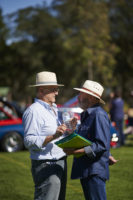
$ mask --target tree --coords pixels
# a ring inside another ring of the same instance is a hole
[[[11,74],[10,83],[14,89],[14,91],[21,91],[27,93],[27,85],[35,81],[32,79],[35,78],[35,73],[40,71],[47,70],[56,72],[58,77],[59,81],[65,84],[65,88],[63,94],[66,98],[70,98],[73,94],[73,90],[71,88],[76,86],[80,86],[85,79],[92,79],[100,82],[107,87],[110,87],[110,83],[113,78],[112,73],[115,63],[114,56],[116,52],[116,47],[111,41],[108,18],[108,10],[107,3],[103,1],[85,0],[81,1],[77,0],[72,1],[68,0],[55,0],[53,4],[48,7],[44,4],[43,7],[32,8],[32,7],[19,11],[9,16],[14,20],[15,26],[13,37],[18,38],[18,41],[11,44],[12,53],[13,57],[11,66],[13,70]],[[13,77],[19,77],[16,84],[13,81]],[[60,101],[65,101],[64,97],[60,97]],[[20,75],[20,70],[21,72],[21,78]],[[28,78],[30,74],[30,78]]]
[[[8,62],[10,59],[10,55],[11,51],[10,47],[6,44],[6,39],[7,39],[9,34],[9,30],[6,25],[3,18],[2,14],[2,10],[0,8],[0,66],[2,73],[0,73],[0,85],[3,86],[8,86],[8,79],[9,81],[8,76]],[[7,65],[7,69],[6,67]]]
[[[109,86],[112,79],[112,73],[115,62],[114,57],[117,49],[115,45],[111,41],[108,17],[108,8],[106,3],[102,1],[87,0],[81,1],[77,0],[73,1],[65,0],[56,0],[53,4],[53,8],[56,13],[56,17],[60,22],[62,26],[61,35],[65,51],[66,51],[67,59],[66,65],[64,70],[67,75],[72,76],[69,83],[69,87],[77,85],[76,84],[80,85],[84,80],[90,78],[89,72],[93,73],[93,79],[99,81],[105,85],[105,86]]]
[[[122,0],[116,1],[112,0],[114,1],[109,1],[110,15],[111,35],[114,43],[118,46],[120,50],[116,55],[116,59],[117,63],[113,73],[116,77],[118,81],[118,83],[121,87],[123,91],[123,95],[126,100],[128,100],[130,92],[133,88],[133,81],[132,77],[133,71],[133,58],[132,54],[133,50],[133,2],[130,0]]]

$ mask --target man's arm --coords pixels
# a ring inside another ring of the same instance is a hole
[[[110,148],[110,128],[108,119],[104,116],[104,114],[101,115],[101,113],[97,115],[96,116],[94,120],[93,126],[94,126],[92,134],[94,134],[95,140],[92,144],[92,145],[79,149],[64,149],[64,150],[68,155],[75,154],[84,153],[89,157],[87,158],[95,159],[96,155],[99,154],[103,153],[105,151]]]
[[[79,149],[69,148],[64,148],[63,151],[68,155],[73,155],[85,153],[85,152],[84,148]]]
[[[27,148],[30,149],[38,151],[39,150],[51,141],[59,137],[65,132],[66,128],[66,126],[64,125],[60,125],[62,126],[57,127],[57,130],[55,130],[55,134],[54,134],[50,136],[42,135],[37,134],[41,132],[41,127],[38,121],[40,122],[39,116],[36,117],[36,116],[33,111],[28,110],[28,112],[25,112],[23,116],[24,134],[24,143]]]
[[[66,130],[66,126],[67,125],[63,124],[59,126],[58,127],[55,134],[50,136],[46,136],[45,140],[43,144],[43,146],[44,146],[53,140],[54,140],[63,135]]]
[[[119,161],[117,160],[111,155],[109,157],[109,165],[113,165],[117,163]]]

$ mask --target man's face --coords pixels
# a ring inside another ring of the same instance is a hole
[[[58,86],[43,86],[39,88],[39,93],[40,99],[51,105],[54,103],[55,103],[56,99],[56,97],[58,94],[58,89],[59,91]]]
[[[80,92],[78,96],[78,98],[79,106],[84,110],[85,110],[93,105],[94,97],[88,94],[81,92]]]

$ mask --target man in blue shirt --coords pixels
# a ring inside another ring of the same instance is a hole
[[[41,72],[37,74],[36,79],[36,84],[32,87],[36,87],[37,97],[32,105],[27,108],[23,115],[24,135],[24,140],[25,146],[29,149],[32,166],[32,174],[35,186],[35,190],[34,199],[37,200],[65,200],[66,187],[67,173],[66,159],[66,155],[63,150],[53,143],[60,138],[66,130],[66,127],[63,123],[61,126],[59,120],[58,122],[57,107],[55,103],[55,99],[58,94],[58,87],[64,85],[57,84],[56,76],[55,73],[44,71],[46,72]]]
[[[78,130],[78,134],[91,141],[92,141],[92,145],[79,149],[63,149],[69,155],[74,154],[72,155],[80,154],[84,153],[86,155],[79,157],[75,157],[73,162],[71,178],[74,179],[80,179],[84,194],[86,200],[106,200],[106,195],[105,184],[109,177],[109,159],[110,141],[111,137],[110,130],[110,121],[106,112],[101,108],[100,103],[105,103],[101,98],[104,88],[98,83],[90,80],[86,80],[82,88],[73,88],[76,90],[80,91],[78,98],[79,104],[84,111],[81,115],[81,124]]]
[[[121,96],[121,94],[119,90],[116,90],[114,93],[114,98],[111,100],[110,105],[110,111],[111,121],[116,123],[116,127],[118,132],[118,145],[116,146],[121,147],[119,146],[124,145],[125,141],[123,130],[124,113],[124,102]]]

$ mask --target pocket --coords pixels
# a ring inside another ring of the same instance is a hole
[[[40,161],[35,162],[37,163],[33,163],[32,168],[32,174],[35,185],[39,185],[46,179],[47,175],[47,170],[49,167],[47,163]]]
[[[96,183],[99,185],[105,185],[105,181],[107,181],[105,179],[96,175],[97,176],[93,176],[93,179],[95,182]]]

